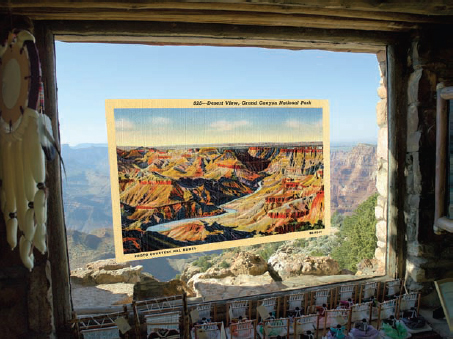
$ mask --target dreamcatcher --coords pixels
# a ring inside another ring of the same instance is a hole
[[[39,59],[34,37],[27,31],[15,31],[10,33],[8,39],[0,49],[0,74],[2,81],[2,92],[0,98],[0,183],[1,191],[0,202],[7,229],[7,241],[13,251],[16,247],[19,237],[19,250],[21,259],[25,267],[32,271],[34,264],[33,248],[35,247],[43,254],[47,251],[46,240],[46,226],[47,214],[45,176],[46,176],[45,161],[53,158],[56,150],[50,120],[43,112],[43,89],[41,81],[41,71]]]

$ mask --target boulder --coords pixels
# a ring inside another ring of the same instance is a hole
[[[114,260],[116,259],[103,259],[105,260],[100,260],[86,264],[86,269],[95,271],[96,270],[102,270],[100,269],[107,270],[116,270],[129,267],[130,265],[126,263],[119,263]]]
[[[235,276],[235,274],[229,269],[221,268],[217,266],[209,268],[206,272],[204,272],[199,275],[201,279],[221,279],[230,276]]]
[[[133,300],[143,300],[156,297],[178,295],[186,293],[188,297],[192,297],[196,294],[189,288],[185,282],[180,280],[172,280],[168,282],[161,282],[149,275],[146,276],[143,276],[142,281],[138,282],[134,285]]]
[[[189,264],[186,265],[180,277],[180,280],[185,282],[187,283],[190,279],[190,278],[196,274],[201,273],[201,271],[202,271],[200,267],[193,265],[189,263]]]
[[[380,261],[376,259],[363,259],[362,261],[357,264],[357,271],[355,275],[360,276],[365,275],[370,276],[381,275],[385,274],[385,269],[384,264]]]
[[[102,269],[97,271],[94,271],[91,276],[93,280],[94,280],[96,284],[103,284],[122,283],[120,282],[127,283],[136,283],[140,281],[143,268],[140,264],[139,266],[130,267],[114,270],[106,270]]]
[[[255,276],[264,274],[268,270],[268,266],[266,261],[260,256],[253,253],[245,252],[240,252],[236,259],[233,262],[230,267],[230,271],[236,276],[241,275],[250,275]]]
[[[70,276],[72,284],[73,283],[85,286],[94,285],[95,285],[95,283],[91,276],[92,272],[93,271],[83,268],[77,268],[79,269],[72,270]]]
[[[85,268],[82,268],[71,271],[71,282],[85,286],[102,284],[125,283],[136,283],[140,281],[143,267],[139,265],[133,267],[122,263],[118,263],[113,259],[109,259],[105,260],[101,260],[87,264]]]
[[[341,272],[338,263],[333,259],[329,257],[317,257],[307,256],[302,253],[291,253],[279,251],[268,260],[268,263],[277,274],[284,279],[295,276],[304,275],[335,275]]]
[[[202,297],[204,301],[222,300],[241,297],[245,297],[253,295],[269,293],[279,291],[285,286],[281,283],[273,280],[268,271],[263,274],[258,276],[254,275],[247,275],[243,274],[236,276],[231,276],[220,279],[206,279],[202,277],[202,274],[196,274],[189,280],[188,285],[192,287],[197,297]]]

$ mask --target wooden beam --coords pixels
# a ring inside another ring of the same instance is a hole
[[[48,191],[48,214],[47,227],[49,260],[51,264],[52,290],[53,299],[54,317],[56,333],[58,338],[65,338],[69,337],[67,329],[72,313],[71,290],[69,276],[69,264],[63,206],[61,173],[60,161],[58,157],[52,161],[47,163],[47,179],[46,184]],[[35,36],[40,57],[42,72],[42,80],[44,88],[45,106],[45,113],[51,118],[54,137],[58,146],[60,145],[56,82],[54,38],[53,33],[44,25],[39,22],[35,24]]]
[[[346,9],[340,8],[335,9],[319,7],[308,7],[301,5],[294,5],[263,3],[246,3],[239,1],[235,3],[227,2],[217,2],[215,3],[207,2],[117,2],[82,1],[68,3],[64,1],[43,1],[37,2],[33,0],[26,0],[18,3],[10,2],[8,8],[12,11],[18,10],[32,12],[38,9],[44,9],[49,12],[62,8],[66,9],[71,8],[74,13],[83,9],[97,10],[106,9],[116,9],[125,11],[162,10],[166,9],[181,10],[218,11],[262,12],[269,13],[285,14],[317,15],[335,17],[378,20],[398,22],[423,23],[443,23],[447,24],[451,23],[451,17],[448,17],[448,12],[443,12],[439,15],[434,16],[430,15],[411,14],[395,12],[373,11],[358,10],[353,8]],[[449,14],[453,15],[453,11]]]
[[[347,30],[327,30],[304,28],[276,27],[259,27],[228,25],[208,24],[138,22],[87,22],[65,21],[50,21],[49,24],[59,40],[70,42],[99,42],[122,43],[138,43],[158,45],[200,45],[223,46],[241,46],[294,49],[322,49],[336,51],[345,51],[369,53],[375,53],[384,49],[386,45],[404,39],[406,35],[402,33],[362,32]]]
[[[228,8],[247,5],[260,7],[267,6],[273,6],[283,8],[291,8],[296,11],[302,9],[316,9],[334,11],[358,11],[374,13],[396,13],[435,16],[453,15],[453,3],[448,0],[414,0],[409,2],[402,0],[390,0],[386,1],[378,0],[280,0],[277,5],[268,0],[254,0],[252,5],[248,0],[227,0],[212,2],[205,1],[181,0],[162,0],[160,1],[146,0],[125,1],[111,0],[96,1],[92,0],[80,0],[76,1],[68,0],[46,0],[42,1],[30,0],[10,0],[1,6],[10,8],[41,7],[49,8],[64,7],[75,10],[81,8],[110,8],[141,9],[160,8],[164,7],[171,8],[175,8],[179,5],[182,8],[209,8],[222,6]]]
[[[407,89],[408,79],[406,66],[407,52],[408,47],[403,44],[394,44],[387,47],[387,51],[388,107],[388,182],[387,255],[387,275],[396,278],[404,279],[405,275],[406,249],[405,237],[406,231],[406,223],[404,218],[406,186],[405,168],[406,166],[406,141],[407,117]]]
[[[55,8],[50,11],[45,8],[36,8],[30,9],[20,8],[14,10],[14,14],[29,16],[32,20],[100,20],[123,21],[146,21],[169,22],[207,23],[242,25],[275,26],[344,29],[368,31],[400,31],[405,32],[418,29],[419,25],[411,22],[387,21],[357,18],[344,18],[332,16],[320,15],[292,14],[285,14],[262,12],[226,11],[200,10],[156,9],[109,9],[85,8],[74,11],[68,8]]]
[[[362,46],[354,44],[335,45],[330,43],[314,42],[288,42],[261,40],[256,39],[252,40],[226,39],[197,38],[192,41],[184,38],[170,37],[154,38],[144,39],[131,37],[126,39],[122,39],[117,37],[95,37],[57,36],[56,39],[64,42],[101,43],[128,44],[139,44],[153,46],[204,46],[227,47],[248,47],[274,49],[301,50],[322,50],[338,52],[367,53],[377,53],[383,49],[379,47]]]

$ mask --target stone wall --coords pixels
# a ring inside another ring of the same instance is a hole
[[[378,193],[377,204],[375,208],[375,214],[377,222],[376,226],[377,246],[375,253],[375,257],[379,262],[379,266],[385,267],[387,244],[387,209],[388,187],[388,136],[387,91],[387,71],[386,52],[382,51],[377,54],[381,78],[377,92],[380,99],[376,107],[378,131],[377,160],[377,173],[376,184]]]
[[[405,197],[405,221],[407,229],[406,236],[407,247],[406,274],[407,287],[411,289],[423,289],[426,293],[433,289],[432,281],[447,277],[449,271],[453,274],[453,234],[435,235],[433,230],[434,216],[434,199],[436,138],[436,85],[440,82],[451,82],[453,78],[453,45],[450,39],[427,31],[422,35],[415,37],[408,52],[407,64],[409,75],[409,79],[407,87],[407,148],[405,169],[407,191]]]
[[[415,290],[423,290],[426,294],[433,289],[433,281],[453,275],[453,234],[435,235],[433,230],[436,138],[436,87],[439,82],[445,82],[449,85],[453,85],[453,43],[446,38],[426,30],[424,34],[413,37],[411,47],[408,51],[406,68],[409,75],[407,86],[407,124],[405,172],[407,190],[404,199],[404,218],[406,229],[407,256],[406,261],[406,275],[400,278],[405,279],[407,288]],[[379,128],[377,154],[378,169],[376,186],[379,194],[375,214],[377,221],[376,229],[377,245],[375,256],[381,265],[385,264],[387,237],[388,161],[387,77],[386,56],[385,52],[379,52],[377,56],[381,74],[381,81],[377,92],[380,99],[376,107],[377,121]]]

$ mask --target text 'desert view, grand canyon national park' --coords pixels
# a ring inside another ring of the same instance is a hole
[[[115,249],[118,262],[197,252],[300,238],[307,238],[330,234],[330,159],[328,102],[324,100],[106,100],[106,109],[109,143]]]

